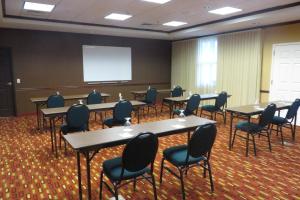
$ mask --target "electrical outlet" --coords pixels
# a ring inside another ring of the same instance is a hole
[[[18,85],[19,84],[21,83],[21,79],[18,78],[16,81]]]

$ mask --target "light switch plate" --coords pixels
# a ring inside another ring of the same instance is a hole
[[[21,79],[18,78],[16,81],[18,85],[19,84],[21,83]]]

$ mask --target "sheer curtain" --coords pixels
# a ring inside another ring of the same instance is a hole
[[[215,37],[210,37],[206,38],[201,38],[198,40],[197,49],[197,67],[196,65],[197,71],[196,77],[197,83],[196,81],[197,87],[201,93],[209,93],[214,91],[216,86],[217,68],[217,38]]]
[[[217,37],[208,37],[206,38],[202,38],[182,41],[174,42],[172,45],[172,64],[171,81],[172,85],[179,85],[188,91],[201,94],[213,92],[216,86],[217,64]]]

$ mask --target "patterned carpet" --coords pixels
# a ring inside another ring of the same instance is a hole
[[[202,169],[196,168],[190,170],[184,181],[185,183],[187,199],[300,199],[300,145],[299,127],[295,143],[292,142],[289,130],[284,130],[284,135],[289,145],[284,146],[280,145],[280,137],[272,134],[272,154],[268,149],[266,138],[262,137],[256,141],[258,157],[254,157],[252,145],[250,145],[249,157],[245,157],[245,142],[238,138],[232,151],[228,150],[227,146],[229,130],[228,122],[226,126],[218,118],[218,134],[212,153],[211,161],[215,187],[215,192],[210,194],[209,179],[202,178]],[[0,199],[78,199],[76,160],[74,152],[69,148],[68,155],[64,155],[63,150],[59,150],[59,158],[55,158],[51,151],[50,134],[46,132],[40,133],[35,130],[35,115],[15,118],[0,119]],[[155,174],[157,183],[158,199],[181,199],[180,182],[166,171],[162,185],[158,184],[161,157],[163,149],[168,147],[186,142],[186,134],[167,136],[159,139],[159,149],[155,163]],[[92,182],[92,199],[98,199],[99,191],[99,176],[101,165],[104,160],[120,156],[123,146],[114,148],[104,149],[93,159],[91,168]],[[137,189],[134,193],[132,183],[122,188],[120,192],[126,199],[152,199],[153,194],[151,185],[144,181],[137,183]],[[150,117],[142,118],[140,123],[168,118],[167,112],[157,118],[151,113]],[[91,130],[102,128],[99,123],[91,120]],[[106,200],[111,196],[105,188],[104,195]],[[82,179],[85,185],[85,173]],[[85,166],[84,159],[82,159],[82,166]],[[84,189],[84,200],[86,194]]]

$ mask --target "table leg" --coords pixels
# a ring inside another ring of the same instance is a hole
[[[80,158],[80,152],[77,152],[77,165],[78,181],[78,185],[79,195],[79,199],[82,200],[82,192],[81,177],[81,173]]]
[[[50,128],[51,142],[51,146],[52,152],[54,152],[54,148],[53,137],[52,122],[51,118],[50,120],[49,118]]]
[[[232,130],[233,126],[232,128],[233,124],[233,112],[230,112],[230,126],[229,141],[229,150],[231,150],[231,144],[232,134]]]
[[[40,124],[39,111],[39,104],[38,103],[34,104],[36,105],[36,110],[37,124],[37,129],[40,130]]]
[[[170,120],[172,117],[173,111],[174,105],[173,107],[173,102],[170,102],[169,105],[169,114]]]
[[[140,107],[138,107],[136,112],[137,112],[138,123],[140,123],[140,111],[139,113]]]
[[[51,122],[52,126],[52,129],[51,127],[53,135],[54,145],[55,155],[57,159],[58,155],[57,146],[56,134],[55,119],[54,117],[51,118],[52,124]]]
[[[91,186],[90,171],[90,164],[89,151],[85,152],[86,163],[87,175],[87,187],[88,199],[90,200],[91,198]]]

